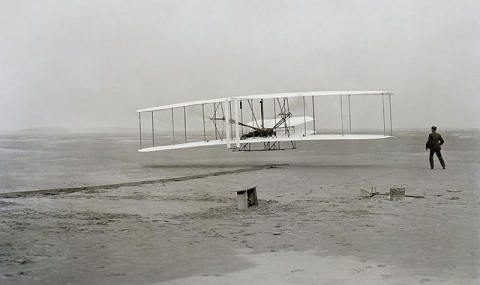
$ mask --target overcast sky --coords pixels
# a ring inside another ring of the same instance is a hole
[[[480,128],[480,1],[402,0],[395,1],[381,0],[318,0],[314,1],[242,0],[183,1],[59,0],[55,1],[37,0],[0,0],[0,131],[34,128],[99,128],[108,127],[135,128],[138,124],[137,109],[179,102],[230,96],[284,92],[331,90],[388,90],[395,94],[392,98],[394,128],[429,128],[433,123],[441,129],[464,128]]]

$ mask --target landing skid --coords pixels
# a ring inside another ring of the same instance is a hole
[[[252,149],[251,147],[251,143],[246,143],[240,146],[242,147],[239,148],[234,148],[233,151],[262,151],[281,150],[285,150],[285,148],[281,148],[280,143],[280,142],[276,141],[278,142],[264,142],[263,145],[263,149]],[[296,143],[295,141],[291,141],[291,149],[296,149]]]

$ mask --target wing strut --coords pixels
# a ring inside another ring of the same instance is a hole
[[[313,120],[313,126],[314,136],[316,133],[316,122],[315,107],[315,100],[313,95],[312,97],[312,104]]]
[[[235,127],[235,137],[236,149],[238,150],[240,147],[240,135],[239,137],[240,131],[239,124],[236,124]],[[238,121],[239,114],[238,109],[238,99],[235,99],[234,102],[234,113],[235,121]],[[240,105],[241,107],[241,103],[240,101]]]
[[[152,120],[152,138],[153,146],[155,146],[155,140],[154,125],[154,113],[152,110],[151,114]]]
[[[389,111],[390,117],[390,135],[393,136],[393,130],[392,115],[391,97],[391,94],[387,95],[389,96],[389,103],[390,113]]]
[[[226,140],[227,148],[230,148],[231,138],[230,130],[230,126],[224,124],[224,126],[226,133]],[[227,100],[224,101],[225,106],[224,108],[226,112],[225,116],[227,119],[230,118],[230,102]]]
[[[142,129],[141,118],[141,114],[139,111],[138,115],[139,113],[139,127],[140,135],[139,133],[140,137],[140,149],[144,148],[143,147],[142,142]]]

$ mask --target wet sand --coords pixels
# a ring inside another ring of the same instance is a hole
[[[71,193],[55,192],[0,197],[0,283],[5,284],[480,284],[480,233],[479,186],[480,172],[478,151],[464,151],[459,147],[455,150],[444,150],[447,169],[429,170],[427,152],[397,150],[375,154],[362,152],[348,156],[340,155],[323,156],[322,162],[306,159],[288,165],[165,181],[142,185],[79,190]],[[237,209],[235,190],[245,189],[256,185],[260,205],[244,210]],[[426,197],[392,201],[385,196],[366,197],[361,189],[371,191],[372,187],[382,193],[399,186],[406,187],[406,194]]]

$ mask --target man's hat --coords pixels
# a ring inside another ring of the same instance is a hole
[[[435,131],[437,128],[436,126],[432,126],[431,129]]]

